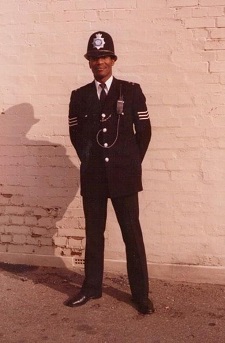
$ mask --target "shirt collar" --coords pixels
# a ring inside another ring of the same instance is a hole
[[[105,89],[106,93],[108,93],[111,86],[113,80],[113,76],[111,75],[109,79],[105,82],[106,87]],[[99,86],[101,83],[96,80],[95,79],[95,83],[98,95],[101,91],[101,88]]]

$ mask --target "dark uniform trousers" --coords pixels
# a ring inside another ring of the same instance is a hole
[[[135,194],[128,196],[113,198],[111,199],[122,234],[123,239],[126,248],[127,266],[128,275],[132,296],[135,299],[142,300],[147,299],[149,290],[148,281],[148,275],[145,250],[144,246],[142,233],[139,220],[139,214],[138,195],[136,192]],[[83,205],[86,221],[86,242],[85,265],[85,278],[82,289],[87,295],[97,294],[101,295],[102,291],[102,286],[104,263],[104,235],[107,213],[107,203],[108,199],[105,197],[95,198],[83,197]]]
[[[114,78],[104,104],[104,110],[102,110],[94,82],[86,85],[72,92],[69,111],[69,117],[70,137],[81,162],[81,194],[83,198],[83,206],[86,224],[85,276],[82,289],[85,294],[91,296],[101,295],[102,289],[104,262],[104,233],[106,225],[107,209],[107,203],[109,198],[111,199],[121,230],[126,249],[127,267],[132,296],[134,300],[141,301],[148,297],[148,277],[146,257],[142,234],[139,219],[138,192],[142,190],[141,171],[141,163],[145,155],[151,136],[151,126],[146,104],[145,98],[139,85]],[[123,97],[124,105],[122,113],[117,112],[117,102],[121,93]]]

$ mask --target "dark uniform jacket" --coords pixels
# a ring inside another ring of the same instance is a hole
[[[141,164],[149,144],[151,136],[151,126],[144,96],[139,84],[132,83],[114,78],[102,109],[98,98],[95,83],[94,81],[72,92],[69,107],[69,128],[71,141],[78,155],[81,162],[80,172],[81,180],[81,195],[95,198],[96,196],[119,197],[133,194],[142,190],[141,172]],[[117,101],[122,98],[124,102],[122,110],[117,110]]]

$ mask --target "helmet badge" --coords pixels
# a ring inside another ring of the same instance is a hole
[[[105,43],[104,38],[103,38],[101,33],[97,33],[96,36],[96,38],[94,38],[92,43],[94,48],[99,49],[104,47]]]

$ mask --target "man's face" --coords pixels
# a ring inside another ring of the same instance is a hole
[[[100,82],[104,82],[107,81],[112,74],[112,66],[114,65],[115,61],[116,60],[109,56],[103,56],[96,58],[90,57],[89,61],[89,65],[93,73],[95,79]]]

